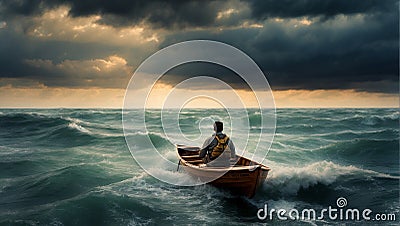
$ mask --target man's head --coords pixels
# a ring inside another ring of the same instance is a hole
[[[215,121],[214,126],[214,131],[217,132],[222,132],[223,130],[223,123],[219,121]]]

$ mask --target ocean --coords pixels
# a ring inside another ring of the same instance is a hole
[[[173,185],[160,181],[146,173],[133,158],[126,143],[122,125],[122,113],[120,109],[0,109],[0,225],[173,225],[191,224],[214,225],[243,225],[264,223],[274,225],[338,225],[373,224],[398,225],[400,218],[399,191],[399,109],[276,109],[276,132],[271,148],[263,163],[270,167],[271,171],[263,185],[252,199],[234,195],[208,185],[190,187]],[[269,209],[300,210],[310,208],[320,211],[330,206],[338,208],[338,198],[346,199],[346,208],[371,209],[373,217],[377,213],[395,214],[396,221],[379,221],[330,219],[326,216],[322,219],[300,220],[259,219],[256,213],[267,205]],[[171,161],[176,161],[174,146],[163,132],[158,109],[146,111],[147,134],[130,127],[129,137],[138,143],[133,148],[141,149],[141,140],[149,135],[155,147],[165,153]],[[201,133],[212,133],[212,124],[202,119],[213,116],[225,121],[229,120],[225,111],[218,109],[185,109],[179,116],[180,130],[188,136],[195,137]],[[250,124],[250,138],[260,132],[260,112],[256,109],[248,109]],[[163,172],[177,180],[186,176],[184,170],[177,172]],[[230,138],[234,141],[241,142],[240,132]],[[269,146],[261,141],[260,148],[266,152]],[[130,110],[123,113],[135,115],[137,110]]]

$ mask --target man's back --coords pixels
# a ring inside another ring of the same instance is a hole
[[[204,159],[208,166],[230,166],[230,159],[236,157],[235,148],[234,144],[229,137],[225,134],[221,132],[217,132],[207,139],[206,140],[203,145],[200,153],[200,157]]]

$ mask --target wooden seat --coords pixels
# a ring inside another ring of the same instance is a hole
[[[199,158],[201,158],[197,155],[186,155],[184,156],[180,156],[185,159]]]
[[[203,163],[203,160],[189,160],[191,161],[187,161],[187,162],[192,164]]]

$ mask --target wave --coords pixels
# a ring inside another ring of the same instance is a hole
[[[25,129],[28,128],[36,128],[38,129],[51,127],[69,123],[82,123],[82,121],[78,119],[64,116],[53,115],[49,115],[40,113],[35,113],[12,113],[0,115],[0,126],[3,128],[16,129],[21,127]]]
[[[48,167],[48,165],[46,161],[29,160],[24,159],[6,160],[2,159],[0,162],[0,179],[9,178],[13,179],[12,178],[16,177],[25,176],[40,172]],[[28,169],[30,170],[25,170]],[[0,188],[1,190],[1,185]]]
[[[14,219],[31,219],[36,224],[52,224],[53,220],[61,224],[163,224],[183,224],[189,220],[203,224],[213,224],[255,222],[257,209],[250,208],[238,200],[247,200],[208,185],[192,187],[176,186],[159,181],[142,170],[129,154],[121,124],[121,110],[96,109],[4,110],[0,114],[0,200],[0,224],[30,223],[23,221],[14,221]],[[398,184],[400,179],[398,169],[398,147],[399,137],[397,109],[385,110],[365,109],[303,109],[297,110],[277,109],[277,133],[267,163],[272,169],[263,186],[252,200],[263,205],[267,201],[278,207],[285,204],[289,207],[331,205],[340,196],[349,198],[352,206],[361,207],[366,203],[375,210],[387,210],[392,207],[398,211]],[[140,123],[137,110],[130,110],[124,113],[133,116],[125,135],[144,153],[142,146],[150,139],[166,159],[176,162],[175,150],[167,139],[181,134],[164,135],[160,122],[160,114],[156,111],[146,112],[146,125],[150,132],[139,132],[136,123]],[[193,129],[199,130],[198,124],[202,118],[224,116],[225,110],[187,110],[181,117],[184,127],[194,123]],[[170,171],[158,168],[150,170],[155,175],[179,182],[192,179],[182,171],[176,172],[176,166]],[[251,140],[263,129],[256,125],[260,118],[259,110],[248,110],[250,119],[254,121],[250,133]],[[238,145],[242,134],[247,135],[248,128],[244,125],[234,133]],[[177,116],[171,110],[165,119]],[[184,205],[188,207],[177,214],[176,210]],[[244,119],[249,116],[233,112]],[[91,217],[100,212],[101,216],[95,219]],[[203,212],[198,209],[207,209],[207,215]],[[208,123],[200,123],[202,127]]]
[[[0,134],[5,138],[22,139],[39,144],[55,146],[64,146],[68,147],[88,144],[100,139],[119,138],[123,138],[124,136],[121,129],[107,124],[106,125],[94,122],[90,122],[67,115],[50,114],[42,113],[25,112],[23,113],[9,113],[0,115]]]
[[[78,130],[79,131],[82,133],[88,134],[92,134],[92,132],[80,125],[74,122],[70,123],[68,125],[69,128]]]
[[[125,139],[125,136],[122,130],[106,125],[101,127],[85,121],[76,118],[60,116],[50,118],[46,116],[28,115],[22,114],[24,115],[11,116],[16,121],[8,120],[7,126],[10,137],[24,138],[29,137],[29,141],[36,141],[46,145],[51,144],[51,145],[68,147],[93,144],[94,142],[121,141]],[[164,144],[168,143],[168,140],[160,134],[149,132],[150,133],[132,132],[125,135],[129,139],[134,139],[137,144],[144,138],[149,137],[154,144],[162,146]],[[25,121],[20,120],[21,117],[29,119]]]
[[[170,141],[165,137],[162,134],[153,132],[135,132],[133,133],[128,133],[126,136],[126,140],[128,140],[130,144],[134,144],[135,148],[139,149],[142,148],[148,148],[147,143],[148,145],[148,137],[155,147],[160,148],[158,147],[163,147],[167,145],[170,145]]]
[[[67,129],[69,124],[76,123],[74,120],[67,119],[59,116],[51,116],[42,114],[34,113],[13,113],[0,116],[0,133],[3,138],[12,138],[13,143],[17,143],[16,140],[21,139],[32,142],[37,141],[43,141],[47,139],[47,137],[52,135],[52,133],[57,133],[58,130]]]
[[[308,150],[318,156],[322,154],[327,157],[331,157],[337,159],[341,159],[345,161],[352,161],[355,163],[362,163],[366,161],[371,162],[377,162],[374,164],[384,164],[390,162],[395,164],[398,158],[399,152],[399,137],[391,139],[355,139],[347,141],[341,141],[337,142],[315,149]]]
[[[36,113],[10,113],[12,114],[8,114],[0,115],[0,124],[2,128],[13,127],[39,126],[47,126],[58,125],[66,122],[67,120],[63,119],[60,117],[54,117],[47,115]]]
[[[385,127],[398,128],[399,122],[399,113],[397,109],[377,109],[361,110],[341,109],[321,110],[314,112],[309,110],[303,111],[277,111],[277,127],[283,129],[302,129],[302,127],[313,127],[313,130],[327,128],[341,129],[358,128]]]
[[[336,182],[346,180],[344,177],[348,177],[347,179],[355,178],[369,180],[367,179],[378,178],[399,180],[400,176],[394,176],[369,170],[359,168],[351,165],[347,166],[339,165],[329,161],[319,161],[306,166],[300,167],[273,166],[271,171],[264,185],[265,192],[286,196],[295,196],[302,189],[306,189],[319,184],[326,185],[330,185]]]
[[[337,131],[318,134],[313,134],[313,136],[322,137],[333,137],[342,139],[350,139],[362,137],[372,138],[381,137],[385,137],[383,138],[390,137],[398,137],[399,133],[399,131],[395,129],[389,128],[385,128],[387,129],[367,130],[354,130],[350,129]]]
[[[399,121],[399,115],[398,111],[393,113],[384,115],[374,115],[358,114],[340,119],[339,122],[344,123],[351,123],[360,124],[368,126],[374,126],[381,125],[379,126],[388,125],[392,125],[397,123],[398,125]]]
[[[8,198],[28,201],[29,197],[33,196],[44,197],[50,197],[57,194],[58,196],[65,197],[69,197],[86,191],[92,187],[111,183],[121,179],[121,176],[112,176],[103,168],[96,164],[77,164],[41,173],[24,176],[13,179],[8,185],[2,188],[3,195]],[[48,202],[49,200],[43,200],[44,202]]]

